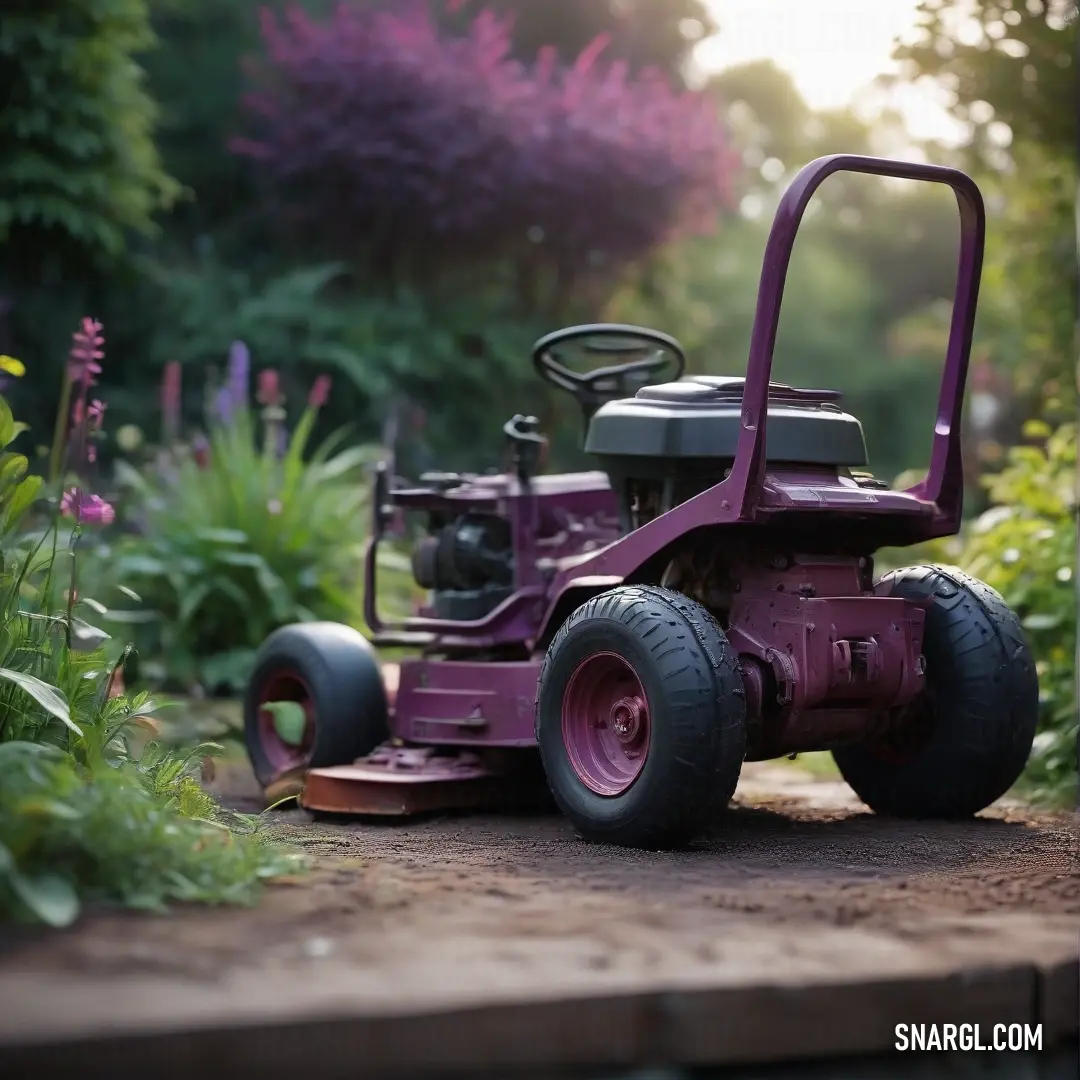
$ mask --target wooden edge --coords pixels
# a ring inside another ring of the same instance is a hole
[[[1045,1043],[1077,1037],[1080,1032],[1080,956],[1042,967],[1039,973],[1038,1010],[1035,1020],[1043,1024]],[[1080,932],[1078,932],[1078,952],[1080,952]]]
[[[1041,1001],[1076,970],[1064,964],[1050,972],[1046,985],[1032,964],[962,972],[943,977],[919,976],[844,983],[678,990],[588,998],[504,1003],[408,1015],[350,1016],[81,1039],[49,1044],[0,1046],[0,1074],[7,1080],[25,1077],[85,1076],[87,1063],[114,1080],[151,1076],[167,1061],[173,1074],[195,1073],[202,1080],[311,1075],[319,1080],[398,1072],[546,1068],[757,1063],[893,1052],[897,1023],[979,1023],[985,1032],[996,1023],[1038,1023]],[[1077,1030],[1055,1012],[1045,1014],[1044,1026],[1054,1024],[1054,1040],[1044,1035],[1044,1050]]]
[[[980,1024],[984,1041],[989,1039],[995,1023],[1032,1023],[1035,1017],[1038,977],[1032,965],[1020,965],[896,979],[871,980],[814,987],[771,985],[746,987],[735,993],[702,991],[691,995],[669,995],[667,1032],[668,1050],[682,1064],[762,1062],[768,1060],[860,1055],[895,1051],[897,1024]]]

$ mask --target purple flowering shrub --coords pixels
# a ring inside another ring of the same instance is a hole
[[[484,9],[456,37],[439,28],[426,4],[413,0],[383,11],[355,1],[340,3],[324,22],[295,7],[261,14],[265,56],[250,65],[250,135],[233,140],[233,150],[256,161],[263,177],[277,187],[278,202],[291,225],[307,227],[354,257],[366,250],[372,271],[385,275],[402,263],[457,271],[462,264],[504,260],[556,269],[564,282],[602,265],[613,267],[638,258],[674,236],[706,232],[729,201],[734,161],[715,103],[702,95],[674,90],[658,72],[631,75],[623,62],[604,63],[605,37],[593,41],[569,68],[559,64],[553,50],[543,50],[530,67],[512,58],[510,22]]]

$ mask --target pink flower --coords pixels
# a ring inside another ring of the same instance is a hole
[[[259,372],[257,387],[257,401],[263,406],[272,406],[280,403],[280,384],[278,372],[273,369],[266,369]]]
[[[326,405],[330,393],[332,382],[330,376],[324,375],[320,375],[315,379],[309,395],[308,403],[310,408],[315,409],[319,409]]]
[[[163,375],[161,391],[161,403],[167,439],[175,439],[179,429],[181,405],[182,380],[180,362],[172,361],[166,364]]]
[[[210,444],[206,437],[200,434],[195,436],[192,442],[192,454],[197,467],[201,470],[207,470],[210,464],[211,448]]]
[[[101,367],[98,362],[104,355],[102,349],[104,339],[101,333],[103,328],[101,323],[91,318],[83,318],[80,329],[73,334],[73,343],[69,354],[68,375],[73,383],[88,387],[95,384],[95,377],[101,373]]]
[[[92,431],[100,431],[107,405],[98,399],[93,399],[91,402],[87,411],[87,420]]]
[[[113,507],[98,495],[82,492],[76,487],[64,492],[60,507],[62,515],[73,518],[78,524],[89,524],[110,525],[115,519],[115,512]]]

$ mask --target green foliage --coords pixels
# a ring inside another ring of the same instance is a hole
[[[25,513],[36,499],[42,484],[42,477],[26,475],[29,462],[24,454],[7,449],[27,427],[16,422],[6,401],[0,396],[0,551],[6,549],[8,539],[19,526]]]
[[[145,0],[80,0],[44,7],[33,0],[10,0],[0,23],[0,56],[8,89],[0,121],[0,240],[8,244],[14,234],[31,234],[40,242],[55,231],[93,253],[115,255],[122,251],[128,229],[149,230],[154,211],[177,192],[161,169],[152,136],[156,112],[133,54],[152,45]],[[24,255],[30,255],[30,245],[20,245]]]
[[[138,524],[140,535],[124,536],[102,551],[102,589],[109,583],[130,584],[146,604],[144,611],[109,611],[112,619],[153,617],[153,622],[133,623],[141,652],[165,660],[169,681],[187,686],[196,682],[210,689],[239,689],[248,675],[254,651],[274,628],[297,620],[328,619],[347,622],[356,620],[362,545],[367,532],[369,483],[364,471],[376,455],[368,446],[339,449],[341,438],[329,439],[306,457],[316,412],[306,410],[281,457],[271,437],[259,444],[256,417],[242,408],[226,423],[213,423],[206,454],[182,450],[142,471],[120,462],[117,477],[129,493],[121,512]]]
[[[266,842],[254,819],[222,811],[194,778],[198,761],[217,748],[207,746],[182,754],[146,742],[146,731],[154,732],[155,704],[146,696],[111,695],[117,668],[107,662],[102,643],[108,636],[76,614],[104,611],[101,604],[77,593],[74,559],[76,534],[62,537],[58,522],[36,537],[23,532],[41,478],[23,476],[26,460],[6,450],[0,460],[0,916],[64,926],[75,920],[85,903],[99,901],[160,910],[168,901],[252,902],[262,881],[302,865],[293,856]],[[9,444],[19,432],[6,402],[0,397],[0,443]]]
[[[346,425],[364,435],[374,435],[394,403],[407,402],[428,412],[422,440],[413,440],[418,455],[426,460],[405,462],[406,468],[485,468],[501,449],[500,423],[536,396],[539,388],[527,358],[533,341],[551,327],[547,320],[522,316],[501,292],[497,281],[440,299],[409,289],[357,295],[355,279],[341,263],[318,263],[269,275],[238,269],[209,254],[184,265],[145,264],[148,276],[146,305],[160,317],[149,356],[153,369],[175,360],[189,372],[215,364],[235,340],[245,341],[260,366],[278,369],[287,388],[307,385],[312,368],[334,371],[341,376],[319,422],[332,428]],[[109,390],[111,415],[145,422],[145,394],[138,382]]]
[[[1076,0],[964,0],[923,0],[919,7],[921,33],[914,43],[900,47],[895,55],[904,65],[904,77],[911,80],[928,74],[941,80],[955,95],[954,112],[971,125],[974,149],[983,153],[1001,144],[991,126],[996,122],[1010,126],[1014,137],[1045,145],[1054,156],[1073,157],[1076,146],[1075,113],[1061,104],[1075,98]]]
[[[1066,424],[1051,433],[1045,423],[1030,422],[1025,433],[1040,443],[1011,448],[1005,469],[985,480],[993,506],[968,525],[960,537],[930,545],[919,554],[938,562],[954,563],[996,589],[1022,620],[1036,657],[1040,683],[1041,725],[1023,783],[1033,796],[1043,801],[1075,803],[1077,771],[1077,694],[1076,679],[1077,611],[1076,561],[1077,557],[1076,424]]]
[[[155,291],[161,322],[150,358],[157,365],[178,360],[187,371],[211,365],[237,340],[244,341],[263,366],[280,370],[333,358],[341,350],[349,325],[349,309],[328,297],[328,290],[343,276],[344,266],[332,263],[298,267],[261,280],[249,271],[231,268],[209,254],[186,265],[167,266],[149,261],[143,267]],[[341,358],[340,366],[355,371],[362,362],[359,355],[350,351]]]
[[[1063,418],[1075,409],[1075,322],[1078,287],[1076,246],[1073,225],[1077,185],[1075,112],[1061,104],[1075,99],[1076,0],[973,0],[962,5],[952,0],[924,0],[920,7],[922,34],[914,44],[896,50],[905,80],[932,76],[954,94],[953,112],[970,126],[969,166],[977,171],[989,203],[1003,207],[989,233],[982,305],[1008,314],[980,339],[1014,376],[1020,389],[1032,401],[1041,401],[1040,414]]]
[[[151,743],[135,754],[124,736],[129,723],[147,703],[114,698],[83,720],[86,734],[65,750],[45,742],[0,741],[0,917],[26,919],[61,927],[73,922],[86,902],[107,902],[140,909],[163,910],[168,902],[253,903],[264,881],[300,867],[297,858],[268,844],[252,818],[222,811],[200,786],[195,775],[202,754],[217,748],[203,745],[183,756]]]

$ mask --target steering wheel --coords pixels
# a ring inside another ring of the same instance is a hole
[[[590,416],[604,401],[633,396],[641,388],[654,382],[678,380],[686,369],[686,356],[676,339],[655,330],[625,324],[588,324],[566,328],[547,335],[536,342],[533,351],[533,363],[540,376],[553,385],[570,393]],[[620,363],[595,366],[599,361],[621,357]]]

